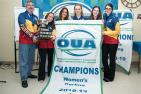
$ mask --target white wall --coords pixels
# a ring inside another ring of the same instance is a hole
[[[1,11],[0,16],[0,61],[14,61],[14,41],[13,43],[14,37],[13,38],[14,33],[14,6],[21,6],[21,0],[0,0],[0,13]]]

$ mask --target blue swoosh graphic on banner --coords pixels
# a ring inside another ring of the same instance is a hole
[[[130,22],[127,22],[125,23],[119,25],[125,25],[129,23]]]
[[[36,8],[39,8],[39,17],[42,18],[43,18],[43,12],[47,12],[50,11],[53,6],[63,2],[72,1],[77,1],[85,4],[92,8],[96,5],[99,5],[100,6],[102,11],[103,11],[105,7],[105,3],[106,4],[110,2],[113,4],[114,8],[114,9],[118,9],[118,0],[33,0],[34,4]],[[22,0],[22,6],[25,7],[26,5],[27,0]]]

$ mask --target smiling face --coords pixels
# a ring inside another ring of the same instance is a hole
[[[74,12],[76,16],[81,16],[82,14],[82,6],[80,5],[76,5],[74,8]]]
[[[54,14],[52,13],[50,13],[47,18],[46,18],[48,22],[52,22],[54,17]]]
[[[34,4],[31,2],[27,2],[26,9],[30,14],[32,14],[34,10]]]
[[[107,5],[105,9],[106,14],[109,15],[111,14],[113,10],[112,9],[111,7]]]
[[[61,16],[62,19],[64,19],[68,16],[68,12],[67,9],[63,9]]]
[[[95,7],[97,8],[94,8],[92,12],[94,17],[97,17],[99,13],[99,8]]]

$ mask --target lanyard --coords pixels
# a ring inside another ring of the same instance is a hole
[[[35,19],[34,18],[32,14],[31,16],[28,12],[28,16],[32,23],[34,24]]]

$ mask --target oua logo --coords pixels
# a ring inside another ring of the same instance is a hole
[[[90,54],[91,54],[92,49],[95,49],[96,48],[95,41],[94,42],[95,38],[90,32],[83,30],[75,29],[77,30],[71,30],[65,33],[60,37],[62,38],[58,38],[57,41],[57,47],[63,51],[64,52],[70,55],[75,56],[84,56]],[[88,37],[90,38],[85,38],[87,39],[78,37],[76,36],[79,34],[83,35],[82,34]]]

